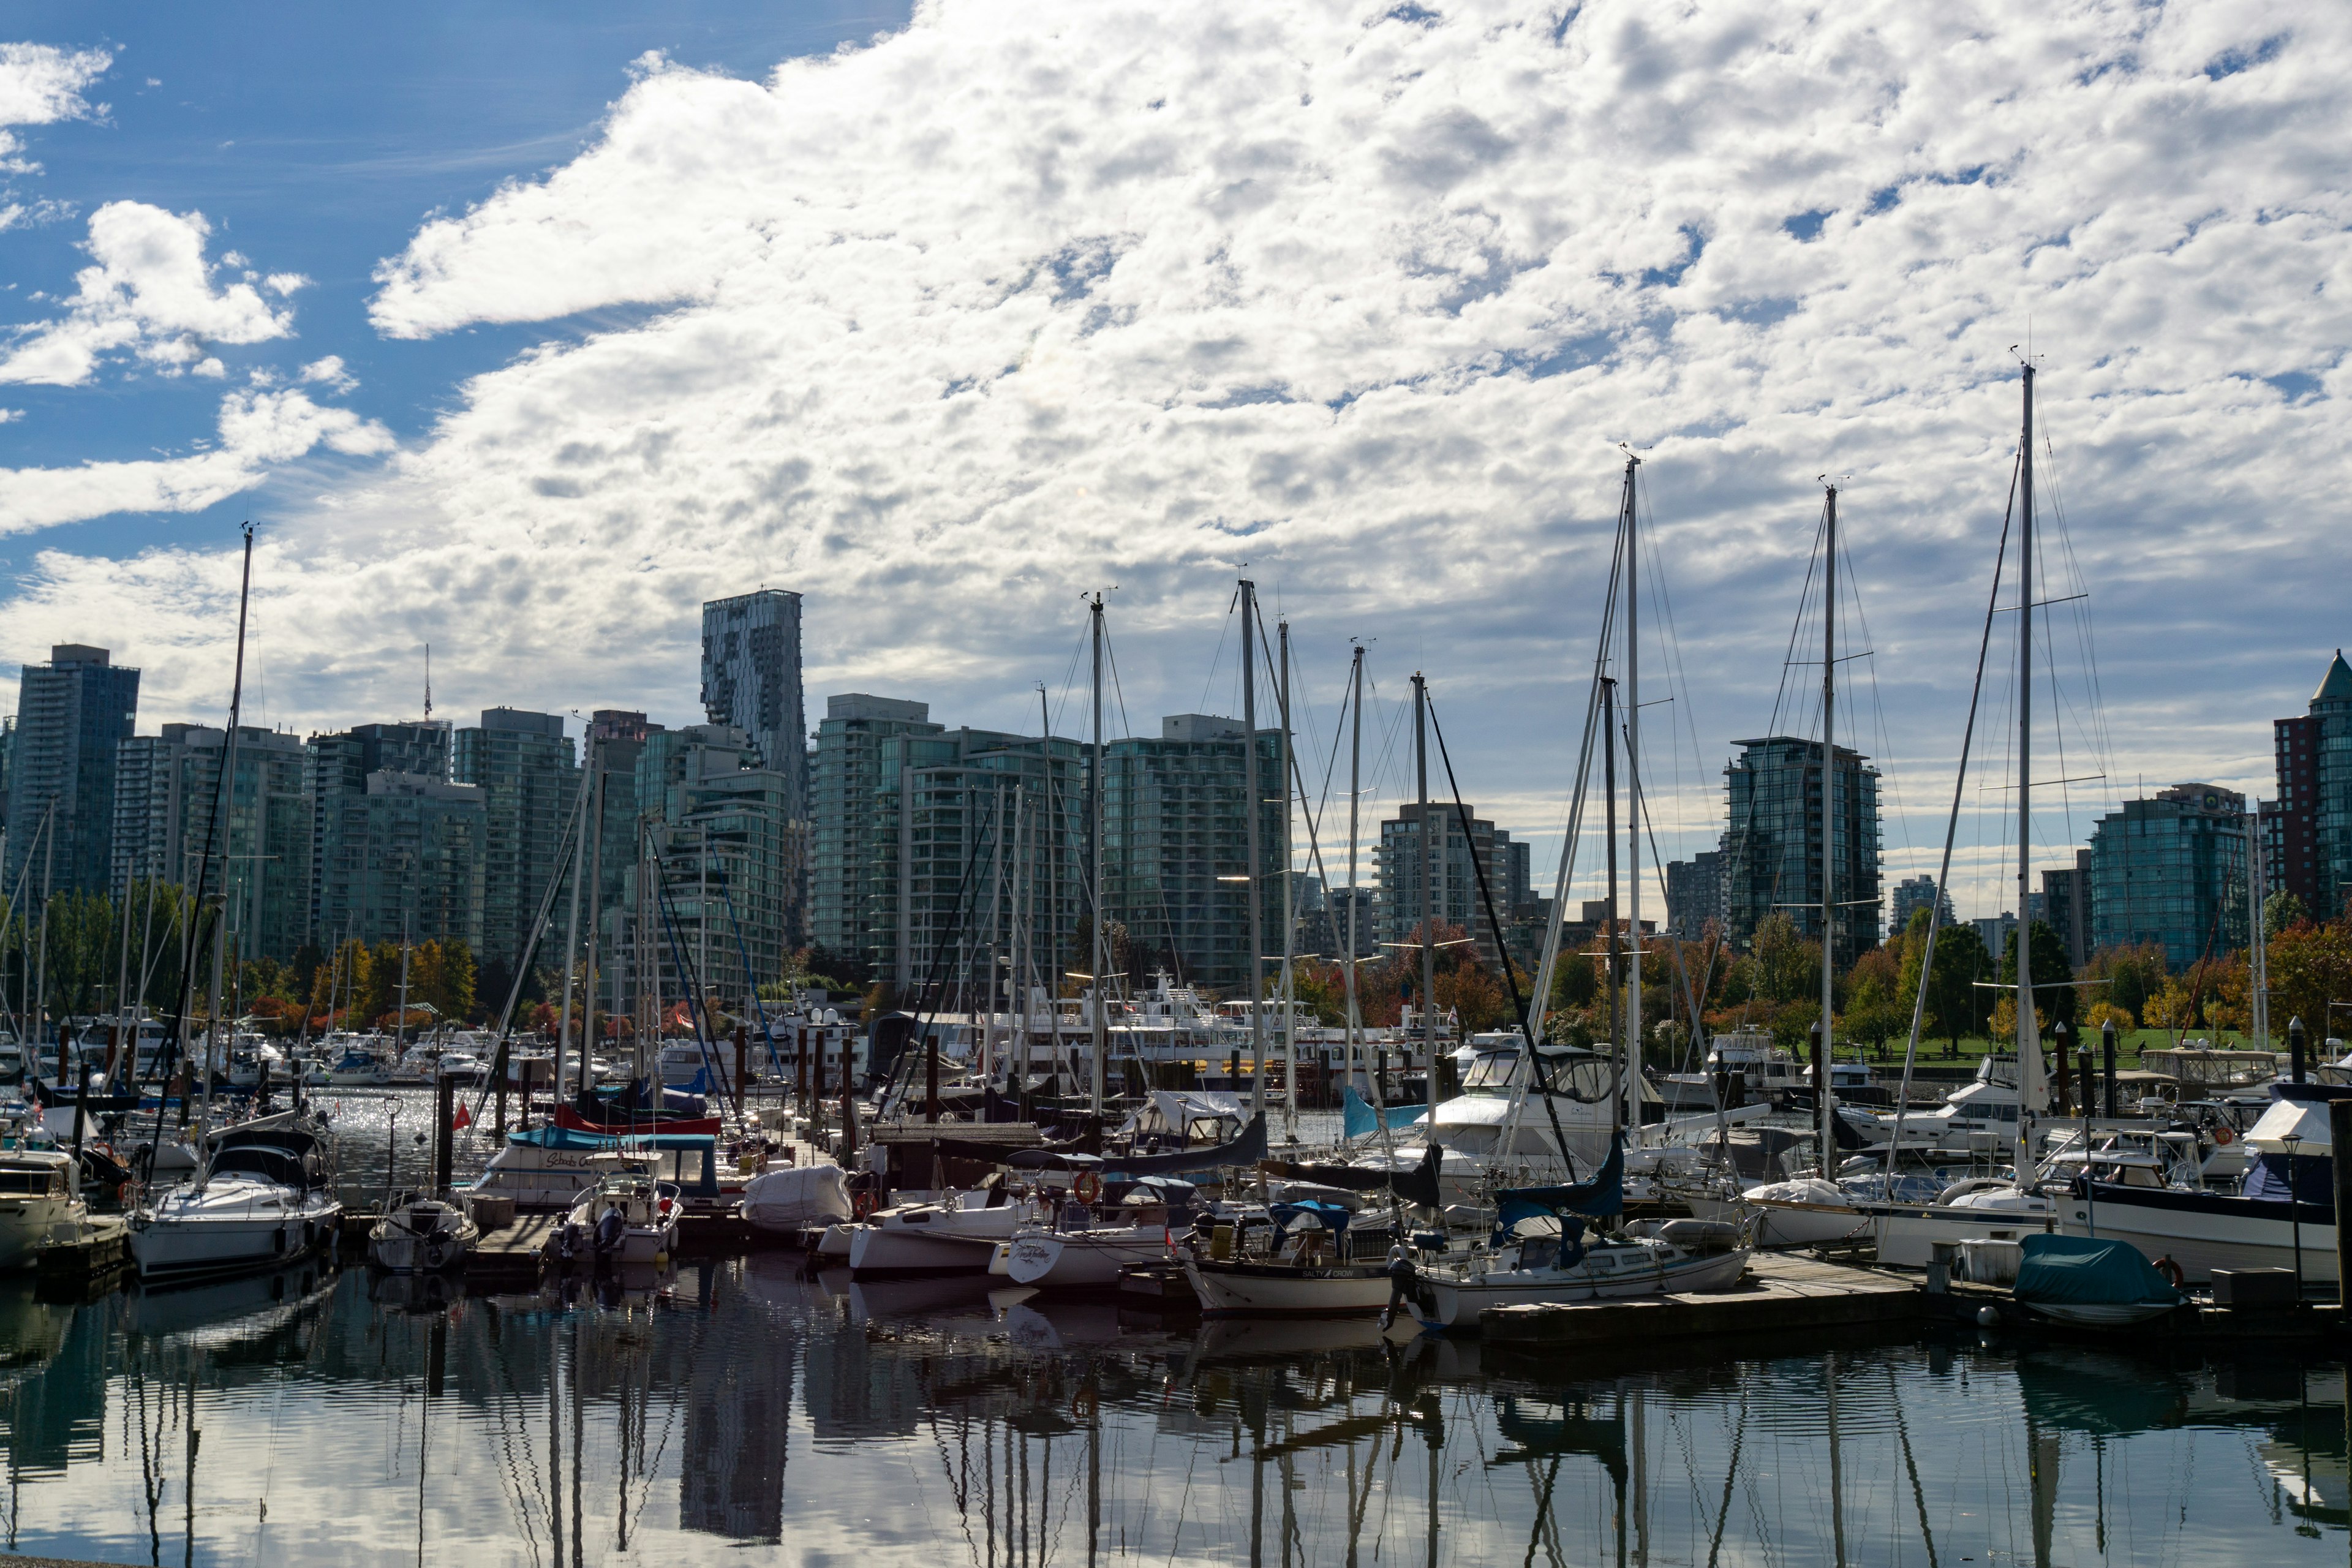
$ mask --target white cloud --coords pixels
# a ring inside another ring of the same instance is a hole
[[[586,324],[468,382],[427,442],[280,522],[271,587],[305,605],[278,627],[278,698],[335,721],[405,700],[375,684],[395,652],[425,638],[484,702],[692,705],[695,604],[765,581],[809,592],[811,689],[904,689],[951,721],[1030,724],[1026,680],[1064,668],[1078,588],[1113,583],[1129,721],[1197,706],[1229,580],[1244,561],[1323,652],[1376,635],[1391,680],[1424,664],[1451,708],[1467,786],[1513,826],[1550,818],[1614,491],[1615,440],[1647,446],[1664,581],[1674,590],[1703,758],[1667,797],[1713,810],[1723,742],[1769,711],[1823,469],[1843,470],[1894,733],[1877,747],[1922,811],[1952,737],[2014,419],[2013,344],[2033,337],[2079,554],[2097,593],[2119,769],[2220,771],[2259,689],[2309,687],[2330,607],[2282,601],[2277,584],[2340,575],[2352,223],[2340,129],[2352,115],[2352,24],[2340,9],[2263,4],[1863,3],[1832,9],[1473,0],[1412,8],[938,0],[902,36],[743,82],[650,62],[579,157],[422,228],[382,269],[372,317],[393,338],[574,316]],[[89,606],[169,601],[172,557],[129,564],[51,555],[8,619],[27,648]]]
[[[204,250],[211,226],[200,212],[178,215],[147,204],[119,200],[100,207],[90,217],[87,248],[96,264],[77,273],[78,290],[56,321],[18,328],[16,344],[0,362],[0,382],[77,385],[90,379],[103,355],[127,352],[168,372],[203,367],[207,343],[246,344],[290,334],[291,312],[272,310],[248,281],[217,287]]]
[[[21,420],[24,416],[24,411],[20,409],[0,408],[0,425]]]
[[[347,373],[344,361],[338,355],[328,355],[301,368],[300,378],[307,383],[321,384],[335,392],[347,392],[358,386],[357,381]]]
[[[104,112],[103,105],[93,107],[82,97],[83,90],[102,75],[111,63],[111,54],[102,49],[74,51],[34,43],[0,43],[0,173],[37,173],[39,166],[22,158],[23,142],[5,127],[49,123]]]
[[[230,393],[223,401],[218,418],[219,446],[188,457],[137,461],[89,463],[77,468],[0,469],[0,533],[23,531],[121,512],[194,511],[263,483],[269,468],[303,457],[320,447],[346,456],[378,456],[394,449],[394,439],[383,426],[344,409],[320,406],[301,391]]]

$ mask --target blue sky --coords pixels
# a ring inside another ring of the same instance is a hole
[[[2298,710],[2344,634],[2347,343],[2352,343],[2352,25],[2340,11],[2283,5],[1864,1],[1823,14],[1721,0],[1665,13],[1625,0],[1264,5],[1241,13],[1097,0],[938,0],[919,12],[833,6],[14,7],[0,50],[0,671],[62,639],[106,641],[143,671],[142,723],[218,716],[226,691],[236,520],[257,521],[256,717],[303,730],[414,712],[429,642],[440,708],[624,706],[693,717],[697,605],[765,583],[807,595],[809,689],[918,696],[947,721],[1025,728],[1039,681],[1066,693],[1087,590],[1109,592],[1124,728],[1236,701],[1227,605],[1244,572],[1295,622],[1307,737],[1323,750],[1353,637],[1391,700],[1425,668],[1475,804],[1538,841],[1558,832],[1598,610],[1622,440],[1647,452],[1649,562],[1647,773],[1668,855],[1712,842],[1728,742],[1770,724],[1827,473],[1843,475],[1857,661],[1842,732],[1887,770],[1891,874],[1929,864],[1941,830],[2015,433],[2020,346],[2043,368],[2045,574],[2088,596],[2054,608],[2040,751],[2095,779],[2044,804],[2035,854],[2052,864],[2123,794],[2190,779],[2265,789],[2271,717]],[[2002,739],[1961,836],[1962,912],[2003,907]],[[1385,746],[1377,799],[1393,799],[1402,761]]]

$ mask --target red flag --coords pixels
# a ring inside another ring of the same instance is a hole
[[[461,1131],[470,1126],[472,1120],[468,1108],[461,1101],[457,1106],[452,1120],[452,1131]]]

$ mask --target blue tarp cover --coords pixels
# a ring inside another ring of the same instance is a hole
[[[2088,1305],[2125,1305],[2151,1302],[2177,1302],[2184,1299],[2132,1244],[2120,1240],[2041,1234],[2021,1238],[2022,1260],[2014,1291],[2017,1300]]]
[[[1402,1106],[1379,1110],[1370,1105],[1350,1083],[1343,1086],[1343,1131],[1345,1138],[1350,1141],[1370,1135],[1384,1124],[1391,1131],[1402,1130],[1417,1124],[1426,1113],[1426,1106]]]

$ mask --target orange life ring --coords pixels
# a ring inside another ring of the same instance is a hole
[[[1079,1173],[1073,1184],[1073,1193],[1079,1202],[1090,1205],[1097,1201],[1101,1194],[1103,1184],[1101,1177],[1098,1173],[1092,1171]]]
[[[2217,1127],[2214,1135],[2216,1146],[2226,1147],[2235,1141],[2236,1134],[2233,1127],[2225,1122]]]
[[[853,1218],[861,1221],[866,1219],[873,1211],[873,1195],[868,1190],[860,1189],[853,1191],[851,1197]]]
[[[2177,1291],[2185,1286],[2185,1270],[2166,1254],[2154,1260],[2152,1266],[2168,1279]]]

